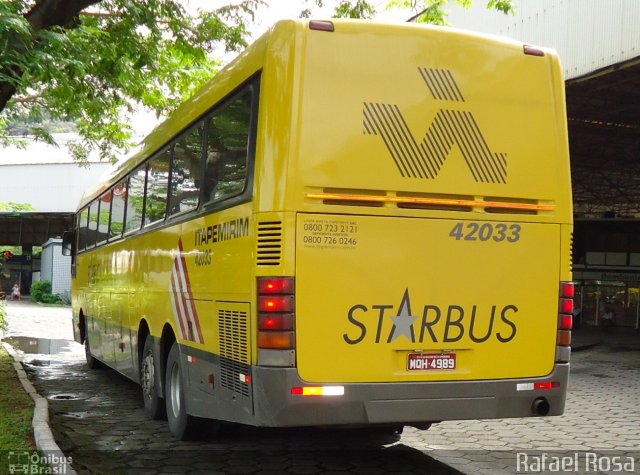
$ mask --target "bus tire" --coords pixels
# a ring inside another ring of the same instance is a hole
[[[192,440],[201,436],[199,431],[200,425],[200,420],[187,414],[184,390],[186,382],[180,363],[180,352],[177,342],[174,342],[170,350],[166,366],[165,385],[165,397],[167,418],[171,434],[179,440]]]
[[[85,325],[85,335],[84,344],[85,356],[87,368],[91,370],[103,368],[104,364],[94,357],[91,353],[91,349],[89,339],[88,330]]]
[[[159,375],[156,371],[156,356],[154,350],[153,339],[150,334],[146,336],[140,366],[140,384],[142,388],[142,395],[145,411],[153,420],[163,419],[165,415],[164,411],[165,407],[164,401],[158,391],[160,387]]]

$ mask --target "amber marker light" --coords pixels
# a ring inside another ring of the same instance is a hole
[[[311,199],[316,199],[342,201],[396,203],[404,204],[427,205],[458,206],[523,210],[544,211],[553,211],[556,205],[542,204],[536,204],[492,201],[457,199],[437,198],[406,197],[390,196],[364,195],[329,193],[308,193],[304,196]]]
[[[295,334],[291,331],[262,331],[258,333],[258,344],[259,348],[268,349],[291,349],[295,347]]]

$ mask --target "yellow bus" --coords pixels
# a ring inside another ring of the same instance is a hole
[[[170,431],[180,439],[196,435],[202,419],[259,426],[363,426],[397,433],[405,426],[424,428],[443,420],[559,415],[563,413],[569,369],[573,291],[571,270],[572,206],[562,70],[555,52],[507,40],[448,28],[363,21],[286,21],[277,23],[146,138],[136,152],[85,195],[78,207],[73,235],[73,308],[75,339],[85,344],[89,367],[103,363],[141,384],[146,411],[154,418],[167,417]]]

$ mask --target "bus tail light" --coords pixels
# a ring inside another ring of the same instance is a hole
[[[305,386],[303,387],[291,387],[291,395],[312,396],[344,396],[344,386]]]
[[[257,282],[258,334],[259,359],[258,364],[265,366],[294,367],[295,363],[295,286],[293,277],[259,277]]]
[[[259,295],[258,300],[258,312],[292,312],[293,308],[293,295],[269,295],[265,296]]]
[[[574,302],[575,290],[573,282],[560,282],[560,288],[558,306],[558,314],[556,352],[556,362],[568,362],[570,357],[571,331],[573,323]]]

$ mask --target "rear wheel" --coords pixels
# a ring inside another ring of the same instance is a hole
[[[186,382],[180,363],[180,354],[178,344],[174,343],[169,353],[166,367],[165,388],[165,397],[167,418],[170,431],[174,437],[180,440],[189,440],[201,437],[205,433],[201,430],[203,421],[187,414],[184,391]]]
[[[140,367],[140,382],[142,389],[142,394],[145,410],[152,419],[160,419],[164,418],[165,412],[165,407],[164,402],[159,392],[160,385],[159,382],[159,375],[156,371],[155,356],[153,345],[153,339],[149,334],[145,340]]]

